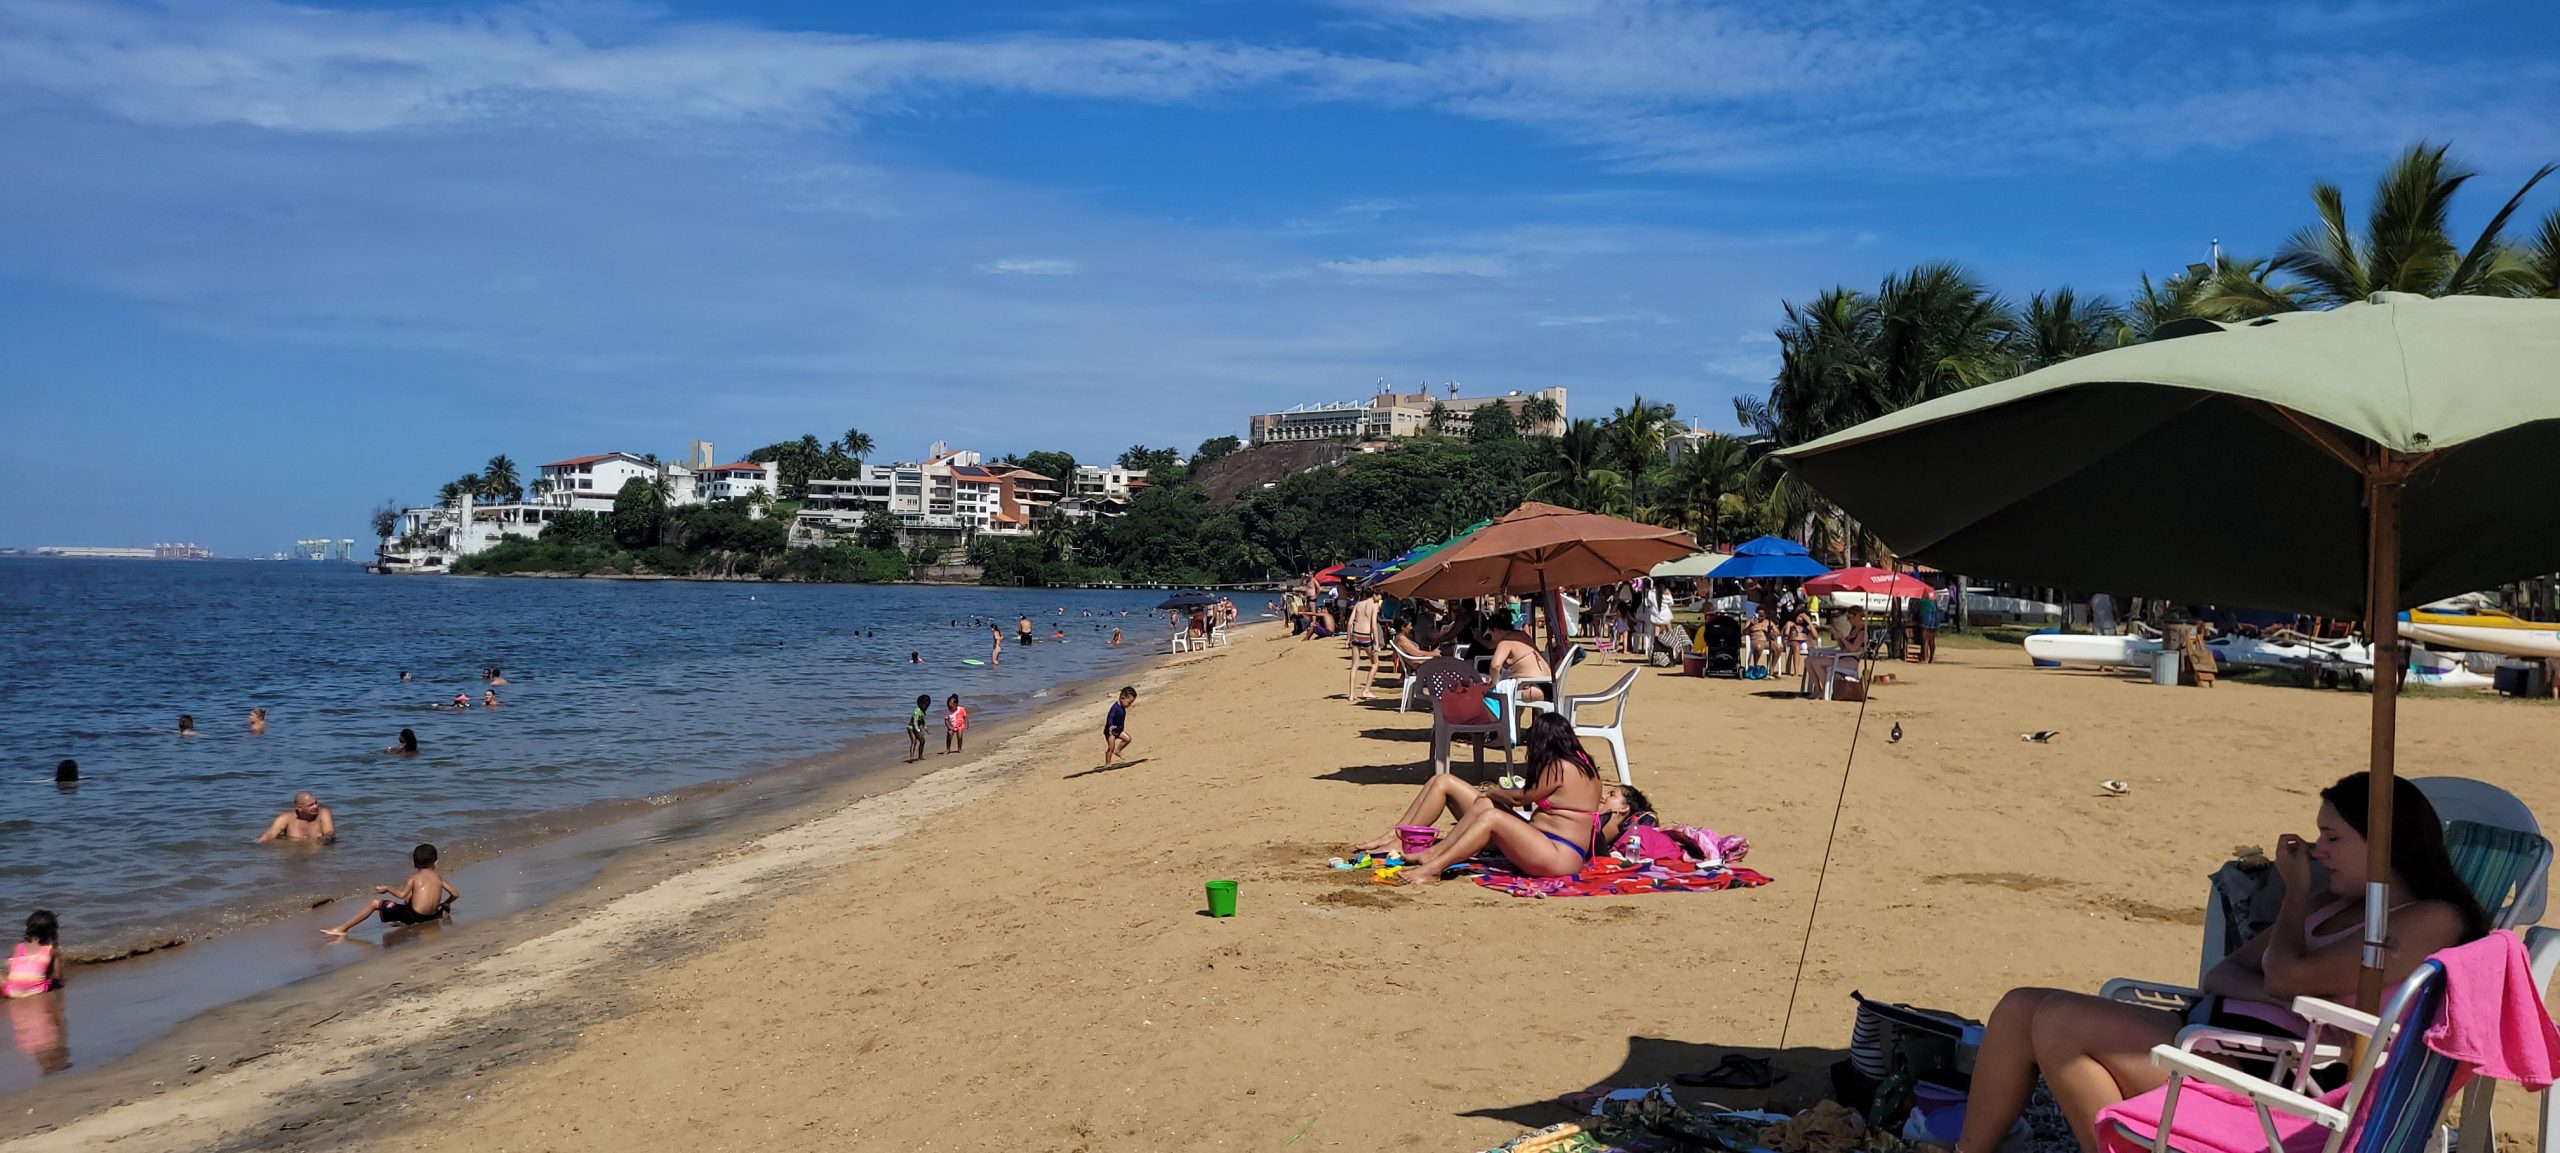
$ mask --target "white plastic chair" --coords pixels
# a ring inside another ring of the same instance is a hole
[[[1494,693],[1502,698],[1503,715],[1485,724],[1460,724],[1450,721],[1445,714],[1445,695],[1434,701],[1431,760],[1434,775],[1452,772],[1452,742],[1459,735],[1476,735],[1474,758],[1481,779],[1485,738],[1498,738],[1502,745],[1506,771],[1512,766],[1518,736],[1513,724],[1518,715],[1515,685],[1511,682],[1497,682]]]
[[[1170,642],[1170,651],[1176,653],[1188,652],[1194,643],[1187,629],[1173,632]]]
[[[1610,688],[1598,694],[1562,697],[1559,701],[1560,711],[1572,726],[1577,738],[1607,744],[1616,763],[1619,784],[1632,785],[1632,779],[1624,730],[1629,696],[1641,669],[1630,669]],[[1596,713],[1605,709],[1610,718],[1604,723],[1587,718],[1587,712]]]
[[[1209,646],[1224,646],[1229,644],[1227,629],[1223,624],[1213,628],[1204,643]]]

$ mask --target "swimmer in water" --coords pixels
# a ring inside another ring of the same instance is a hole
[[[499,668],[492,666],[489,671],[489,683],[493,686],[504,686],[510,684]]]
[[[1053,629],[1051,636],[1052,640],[1062,641],[1066,639],[1066,635],[1062,628]]]
[[[248,721],[248,731],[253,734],[261,734],[267,730],[266,710],[264,707],[253,707],[249,714]]]
[[[59,786],[76,786],[80,779],[80,773],[76,760],[64,759],[57,764],[53,781]]]
[[[992,640],[992,648],[990,660],[990,667],[1000,668],[1002,654],[1004,642],[1000,627],[993,624],[988,624]]]
[[[258,844],[277,840],[294,841],[315,841],[321,844],[333,844],[335,840],[333,816],[330,810],[320,804],[312,792],[303,791],[296,794],[289,809],[277,816],[263,834],[255,839]]]
[[[394,745],[387,747],[384,751],[393,755],[406,756],[415,756],[420,752],[418,739],[411,728],[402,728]]]
[[[481,704],[482,709],[495,709],[501,707],[497,694],[492,689],[485,692]]]
[[[450,710],[459,712],[468,711],[470,707],[470,699],[467,692],[457,691],[449,706]]]
[[[399,683],[410,683],[413,678],[408,670],[402,669],[399,674]]]
[[[184,737],[193,737],[199,735],[195,728],[192,716],[183,714],[178,719],[177,735]]]
[[[1111,631],[1109,645],[1116,647],[1121,645],[1123,642],[1122,630],[1115,626]]]
[[[910,659],[910,664],[923,664],[920,652],[911,650]]]

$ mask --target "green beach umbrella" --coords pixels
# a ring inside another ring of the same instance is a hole
[[[2560,568],[2560,352],[2560,301],[2417,297],[2385,292],[2366,302],[2231,325],[2180,321],[2173,337],[2089,356],[1921,404],[1779,453],[1784,464],[1901,554],[1947,570],[2079,588],[2117,587],[2194,602],[2362,616],[2379,652],[2395,649],[2400,609]],[[2365,1004],[2378,1004],[2391,815],[2396,677],[2376,676],[2373,698],[2372,781]]]

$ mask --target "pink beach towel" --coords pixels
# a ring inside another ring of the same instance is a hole
[[[2445,966],[2446,998],[2441,1016],[2424,1038],[2431,1049],[2478,1074],[2516,1083],[2538,1093],[2553,1083],[2560,1066],[2560,1034],[2545,1009],[2521,940],[2512,931],[2498,931],[2471,943],[2440,951],[2432,958]]]
[[[2175,1148],[2184,1153],[2267,1153],[2268,1145],[2256,1110],[2245,1095],[2191,1079],[2181,1092],[2175,1116]],[[2166,1086],[2102,1109],[2094,1122],[2104,1153],[2150,1153],[2150,1142],[2134,1134],[2158,1133]],[[2274,1110],[2271,1118],[2286,1153],[2316,1153],[2325,1146],[2329,1131],[2298,1115]],[[2347,1088],[2342,1087],[2319,1099],[2330,1107],[2342,1107]]]

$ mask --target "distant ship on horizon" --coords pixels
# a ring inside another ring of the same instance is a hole
[[[35,549],[35,555],[74,559],[117,559],[192,560],[211,559],[214,555],[211,550],[191,543],[157,543],[148,547],[43,546]]]

